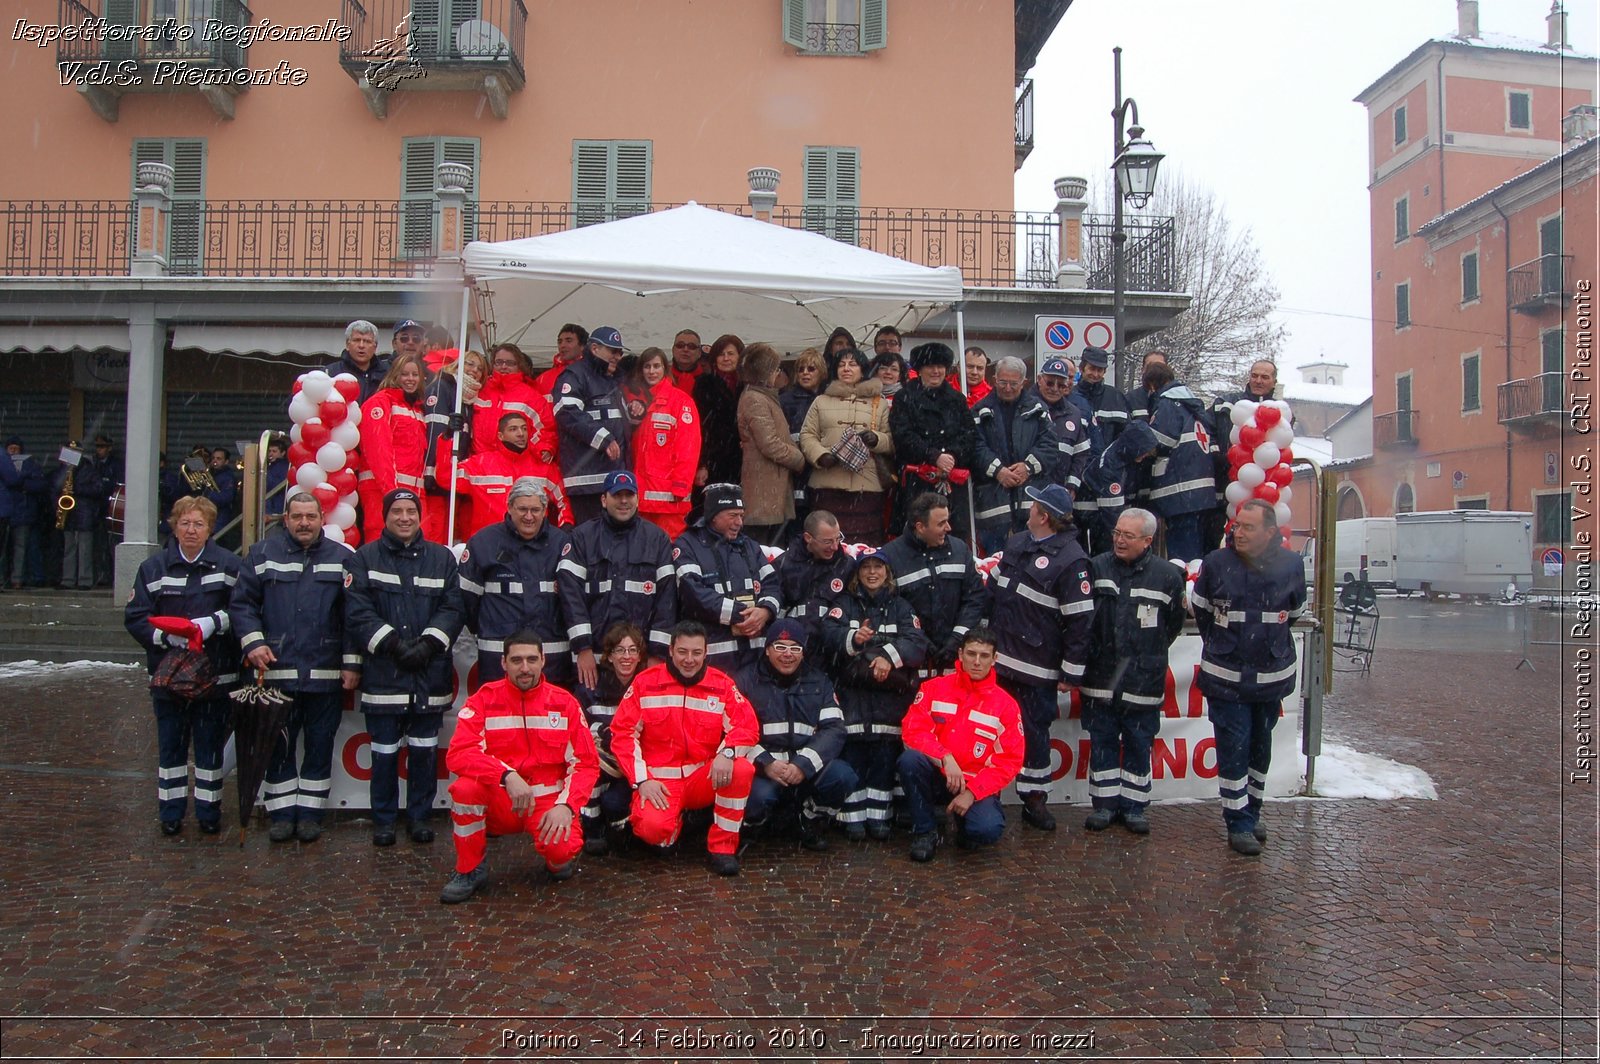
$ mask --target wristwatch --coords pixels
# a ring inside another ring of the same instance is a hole
[[[719,752],[719,756],[727,757],[731,760],[736,759],[737,755],[733,747],[725,747]]]

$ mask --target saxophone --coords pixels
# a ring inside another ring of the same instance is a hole
[[[64,529],[68,516],[76,508],[76,501],[73,494],[76,466],[69,466],[66,478],[63,484],[61,493],[57,501],[55,529],[59,531]],[[71,441],[68,446],[72,450],[78,450],[78,441]]]

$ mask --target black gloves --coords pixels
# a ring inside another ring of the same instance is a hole
[[[818,457],[815,463],[817,468],[826,469],[834,468],[840,464],[839,460],[836,455],[829,452],[823,454]]]
[[[413,673],[423,671],[439,648],[437,642],[427,637],[421,637],[404,642],[393,654],[394,659],[402,670]]]
[[[859,433],[860,438],[865,445],[869,448],[876,448],[879,442],[879,436],[875,431],[867,430]]]

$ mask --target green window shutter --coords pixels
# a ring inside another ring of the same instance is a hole
[[[137,0],[106,0],[105,9],[106,22],[111,26],[133,26],[137,17]],[[130,35],[116,34],[120,39],[106,40],[103,46],[105,57],[112,60],[130,59],[135,56],[136,43]]]
[[[573,185],[574,225],[583,226],[648,212],[651,202],[652,141],[573,141]]]
[[[204,139],[151,139],[134,141],[132,154],[133,172],[129,188],[136,184],[138,164],[145,162],[163,163],[175,169],[165,252],[171,274],[198,275],[203,272],[203,246],[206,150]]]
[[[805,8],[805,0],[782,0],[782,27],[783,39],[786,44],[799,50],[805,50],[805,31],[806,27]]]
[[[480,142],[477,138],[443,138],[441,162],[463,163],[471,168],[471,176],[468,183],[463,221],[463,241],[476,240],[476,209],[479,190],[477,184]]]
[[[1479,410],[1480,403],[1479,356],[1473,355],[1462,360],[1462,408],[1463,412]]]
[[[444,30],[448,34],[443,52],[451,57],[460,59],[461,55],[457,47],[457,32],[463,23],[480,18],[480,6],[478,0],[445,0],[447,20]]]
[[[809,147],[805,150],[804,161],[802,225],[805,229],[848,243],[856,243],[858,238],[860,150],[846,147]]]
[[[410,37],[416,41],[417,57],[424,61],[436,59],[443,54],[441,32],[441,23],[446,13],[442,8],[445,0],[411,0],[410,5],[411,10],[409,28]]]
[[[613,217],[626,217],[648,212],[651,200],[651,141],[618,142],[613,145],[614,151],[612,200],[614,205]]]
[[[435,174],[441,146],[440,138],[404,138],[403,143],[401,185],[401,229],[399,249],[403,258],[424,257],[431,254],[436,246],[435,223],[436,219]]]
[[[887,29],[886,24],[886,14],[887,0],[861,0],[860,41],[860,49],[864,52],[886,48]]]

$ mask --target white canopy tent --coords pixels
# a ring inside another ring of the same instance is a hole
[[[935,312],[959,303],[963,281],[958,267],[923,267],[814,234],[691,204],[579,229],[511,241],[470,243],[464,253],[464,270],[481,291],[491,292],[496,340],[520,342],[525,335],[551,341],[563,322],[617,326],[630,348],[668,345],[678,329],[694,328],[707,339],[726,331],[788,351],[822,343],[835,326],[843,325],[861,340],[870,327],[889,323],[910,331]]]

